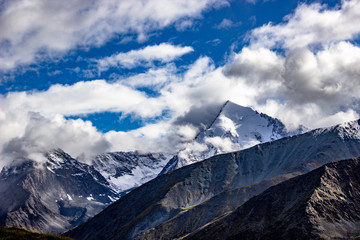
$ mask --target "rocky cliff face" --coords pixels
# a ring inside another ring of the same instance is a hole
[[[304,130],[302,128],[292,132],[287,131],[283,123],[277,119],[269,117],[265,114],[259,113],[248,107],[243,107],[229,101],[228,100],[222,108],[218,115],[210,126],[199,134],[194,140],[188,143],[186,147],[170,160],[161,173],[165,173],[184,166],[203,160],[218,154],[241,150],[253,146],[257,144],[275,140],[288,136],[299,134]]]
[[[309,173],[292,179],[270,188],[263,193],[251,199],[233,212],[218,219],[184,239],[307,239],[358,239],[360,235],[360,174],[360,162],[358,158],[328,164]]]
[[[70,231],[67,235],[79,239],[132,239],[136,238],[151,239],[160,239],[157,237],[165,235],[167,239],[182,237],[209,223],[225,212],[234,209],[251,197],[260,193],[268,187],[296,175],[305,173],[332,161],[360,156],[359,120],[329,128],[314,130],[301,135],[289,137],[255,146],[241,151],[227,154],[218,155],[206,160],[193,164],[163,175],[145,184],[131,192],[107,208],[88,222]],[[203,206],[212,206],[212,211],[206,211]],[[180,224],[184,218],[186,223],[192,222],[193,224]],[[177,226],[177,231],[172,230],[170,226]],[[222,204],[224,200],[232,204]],[[227,205],[222,209],[223,205]]]

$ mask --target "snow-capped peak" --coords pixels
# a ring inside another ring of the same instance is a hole
[[[317,129],[314,130],[314,134],[317,135],[324,133],[322,132],[332,131],[336,133],[340,138],[345,139],[360,139],[360,119],[352,121],[342,123],[337,125],[325,128],[321,128]]]
[[[187,144],[187,146],[176,155],[167,165],[161,173],[164,173],[189,164],[208,158],[217,154],[240,150],[253,146],[260,143],[271,141],[287,136],[297,134],[302,132],[302,129],[295,132],[288,132],[282,122],[276,118],[272,118],[263,113],[259,113],[248,107],[244,107],[236,104],[228,100],[224,105],[211,125],[205,130],[199,133],[195,139]]]
[[[337,129],[338,131],[339,136],[343,138],[343,139],[346,138],[360,139],[360,120],[354,120],[356,121],[352,121],[340,124]]]

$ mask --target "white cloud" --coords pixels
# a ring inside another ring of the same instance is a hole
[[[210,144],[220,151],[218,152],[220,153],[224,153],[234,151],[240,148],[239,144],[234,143],[228,138],[223,138],[216,136],[218,137],[207,137],[203,140],[208,144]]]
[[[303,4],[297,7],[294,14],[286,16],[286,22],[276,25],[269,23],[259,28],[254,29],[251,34],[250,39],[252,46],[256,48],[260,46],[269,48],[278,47],[287,49],[291,49],[305,47],[310,45],[319,44],[324,45],[332,43],[335,41],[349,40],[360,35],[360,26],[358,23],[360,20],[360,0],[343,0],[339,8],[328,9],[327,6],[316,3],[309,5]]]
[[[58,114],[66,116],[84,114],[107,111],[114,112],[122,112],[125,114],[134,113],[139,116],[144,118],[156,116],[160,113],[149,106],[153,100],[147,98],[145,94],[118,83],[109,83],[103,80],[95,80],[86,82],[78,82],[73,85],[54,85],[46,91],[24,92],[17,92],[9,93],[6,97],[6,103],[9,104],[9,108],[16,109],[22,109],[25,111],[39,112],[46,117],[52,117]],[[145,104],[149,107],[144,107]]]
[[[34,158],[38,161],[43,161],[42,154],[51,149],[58,148],[64,149],[73,156],[79,157],[85,160],[92,156],[109,150],[111,145],[97,130],[89,121],[77,120],[67,120],[63,117],[58,115],[50,119],[42,116],[38,113],[29,112],[23,113],[12,111],[8,115],[16,113],[17,119],[0,119],[2,135],[1,143],[2,151],[0,164],[0,168],[16,159],[25,157]],[[16,124],[11,123],[15,120]]]
[[[359,89],[360,72],[358,66],[360,66],[360,48],[348,42],[339,42],[315,53],[306,48],[297,49],[288,51],[285,57],[268,49],[255,49],[245,48],[234,57],[234,61],[224,68],[224,73],[235,81],[243,84],[248,91],[253,91],[252,97],[247,104],[284,121],[288,127],[294,127],[301,123],[311,128],[334,124],[344,121],[355,119],[358,115],[358,101],[360,100]]]
[[[235,55],[232,62],[224,68],[225,75],[231,77],[234,81],[245,82],[248,89],[252,89],[256,85],[259,89],[254,92],[254,98],[250,101],[250,105],[264,112],[283,120],[288,127],[294,127],[301,123],[311,128],[331,125],[344,121],[354,120],[359,117],[359,95],[360,63],[359,53],[360,49],[357,45],[345,40],[352,40],[357,39],[360,29],[358,23],[353,19],[358,19],[360,15],[360,1],[354,0],[352,1],[343,1],[341,5],[333,9],[328,9],[325,5],[315,4],[307,5],[303,4],[298,7],[294,14],[286,16],[286,22],[276,25],[268,24],[254,30],[249,34],[250,45]]]
[[[175,29],[176,27],[177,31],[184,31],[188,29],[191,29],[193,27],[194,23],[194,21],[189,19],[184,19],[186,20],[179,21],[179,22],[175,24]]]
[[[198,133],[196,128],[189,124],[185,124],[187,125],[180,125],[178,128],[178,132],[177,132],[180,137],[185,141],[189,141],[194,139]]]
[[[165,63],[172,61],[180,57],[185,54],[192,52],[194,48],[187,46],[183,47],[179,46],[175,46],[167,43],[162,43],[158,45],[148,46],[144,48],[137,50],[132,50],[128,52],[115,54],[109,57],[106,57],[102,59],[96,60],[99,71],[105,71],[111,67],[133,68],[142,65],[147,66],[151,66],[150,64],[155,61],[159,61]]]
[[[73,1],[21,0],[9,0],[2,3],[2,9],[0,13],[0,42],[1,46],[0,65],[2,70],[10,70],[20,65],[33,63],[38,61],[63,55],[69,50],[78,47],[100,46],[118,34],[137,34],[139,42],[145,40],[148,33],[155,30],[161,29],[185,18],[189,19],[201,17],[201,13],[210,8],[223,6],[228,3],[224,0],[201,0],[197,1],[187,0],[135,0],[131,1],[123,0],[94,1],[80,0]]]
[[[280,79],[281,75],[284,70],[284,61],[283,57],[278,55],[274,52],[269,49],[263,48],[249,49],[251,48],[244,47],[241,51],[232,58],[232,63],[226,66],[224,70],[226,75],[231,76],[242,76],[250,81],[255,83],[272,80],[273,79]]]
[[[234,27],[240,26],[241,24],[241,22],[236,22],[235,24],[232,20],[225,18],[219,23],[219,24],[214,26],[215,28],[220,29],[228,29]]]

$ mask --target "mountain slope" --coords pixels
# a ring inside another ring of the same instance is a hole
[[[15,164],[10,167],[4,167],[0,173],[0,226],[12,226],[39,232],[53,232],[58,233],[74,227],[89,219],[130,190],[157,176],[167,161],[162,154],[139,154],[132,152],[126,153],[120,152],[103,154],[94,158],[92,166],[74,159],[60,149],[47,152],[45,162],[40,164],[30,159],[19,160],[20,164]]]
[[[110,188],[109,183],[92,167],[73,159],[69,155],[58,149],[47,153],[47,161],[41,165],[29,159],[23,160],[22,164],[11,167],[5,167],[0,174],[0,225],[5,226],[11,226],[39,232],[61,232],[79,224],[93,216],[119,196]]]
[[[167,221],[178,217],[185,212],[211,199],[220,206],[223,199],[221,196],[224,192],[242,188],[266,181],[272,185],[271,179],[278,177],[286,179],[286,175],[306,173],[324,164],[332,161],[360,156],[360,145],[359,121],[355,121],[328,128],[314,130],[304,134],[265,143],[237,152],[215,156],[206,160],[193,164],[160,176],[134,190],[110,206],[86,223],[68,232],[67,235],[78,239],[133,239],[140,236],[150,229],[157,231],[157,227],[162,231],[161,225]],[[201,218],[203,213],[196,211],[188,217],[195,219]],[[192,229],[181,229],[182,233],[190,233],[200,226],[195,225]],[[216,212],[223,212],[215,210],[212,219],[219,217]],[[154,234],[144,239],[150,239],[158,234]],[[217,201],[214,197],[218,197]]]
[[[298,134],[302,132],[302,129],[288,133],[283,123],[276,119],[270,117],[265,114],[259,113],[247,107],[243,107],[229,101],[227,101],[224,105],[211,125],[205,130],[199,133],[197,137],[191,142],[187,144],[186,148],[180,151],[177,155],[172,158],[161,173],[165,173],[173,170],[208,158],[217,154],[241,150],[253,146],[257,144],[275,140],[287,136]]]
[[[157,176],[166,164],[168,160],[163,154],[157,153],[140,154],[136,152],[110,152],[112,153],[107,153],[96,156],[92,161],[92,165],[110,184],[114,191],[118,192],[122,195],[134,188],[139,186]]]
[[[251,199],[232,213],[210,224],[196,233],[186,238],[187,239],[275,239],[347,239],[360,238],[360,162],[358,158],[328,164],[307,174],[289,180],[271,188],[260,195]]]
[[[174,217],[164,222],[159,225],[144,232],[137,237],[137,239],[170,239],[179,238],[197,230],[199,228],[207,224],[217,217],[221,216],[226,213],[234,210],[252,197],[259,194],[271,186],[275,185],[299,174],[287,174],[263,181],[249,186],[233,189],[226,190],[204,202],[196,206],[185,209]]]

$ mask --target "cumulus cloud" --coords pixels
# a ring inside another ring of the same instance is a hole
[[[84,121],[80,119],[74,120],[67,120],[59,115],[50,120],[42,116],[38,113],[29,112],[29,121],[25,129],[25,131],[22,137],[13,139],[5,146],[5,152],[11,149],[12,152],[20,150],[27,152],[35,152],[39,150],[45,151],[56,145],[60,148],[64,148],[76,156],[78,156],[84,153],[83,149],[87,149],[86,153],[90,155],[104,151],[109,147],[109,143],[105,141],[89,121]]]
[[[286,16],[285,22],[277,25],[268,24],[253,30],[249,36],[250,44],[234,56],[231,63],[224,67],[224,74],[235,81],[246,82],[248,87],[256,85],[260,88],[268,87],[266,91],[257,91],[255,100],[251,105],[259,110],[283,120],[287,126],[296,126],[301,123],[312,128],[327,126],[343,121],[352,120],[359,117],[358,101],[360,97],[359,92],[359,85],[360,73],[358,67],[360,63],[358,46],[346,40],[354,40],[359,35],[360,29],[355,19],[360,16],[360,1],[355,0],[351,1],[343,1],[341,5],[329,10],[326,5],[314,4],[308,5],[302,4],[295,10],[294,14]]]
[[[148,33],[168,26],[178,21],[200,17],[202,12],[210,8],[223,6],[228,3],[224,0],[201,0],[197,1],[187,0],[171,0],[167,1],[157,0],[140,0],[128,1],[124,0],[94,1],[81,0],[71,1],[56,1],[36,0],[32,1],[22,0],[8,0],[2,3],[2,9],[0,13],[0,45],[2,50],[0,54],[0,70],[10,70],[20,65],[29,64],[49,58],[60,56],[68,51],[77,47],[88,47],[101,45],[118,34],[137,34],[139,42],[145,40]]]
[[[2,151],[0,164],[0,168],[7,164],[19,159],[28,158],[40,161],[44,160],[43,154],[48,151],[55,148],[65,149],[68,153],[85,161],[95,155],[109,150],[111,145],[97,130],[90,121],[84,121],[80,119],[74,120],[67,120],[62,116],[58,115],[51,119],[44,117],[38,113],[30,112],[25,113],[16,113],[18,116],[23,115],[21,119],[16,119],[16,123],[23,126],[14,126],[10,121],[0,120],[2,133]],[[11,132],[5,129],[11,127]],[[14,135],[14,131],[18,131],[18,134]]]
[[[248,89],[259,87],[254,94],[254,100],[250,105],[264,112],[283,120],[288,126],[293,125],[303,124],[312,128],[326,126],[343,121],[356,119],[359,111],[357,102],[360,98],[359,91],[359,85],[360,73],[358,67],[360,63],[359,52],[360,48],[348,42],[342,42],[331,45],[320,51],[313,52],[307,48],[296,49],[287,51],[286,56],[281,55],[269,49],[253,49],[245,48],[235,56],[234,61],[223,69],[224,74],[235,81],[245,82]],[[320,121],[326,118],[330,121]]]
[[[211,145],[220,151],[217,153],[222,153],[234,151],[241,148],[240,147],[239,144],[233,143],[230,138],[212,137],[206,137],[204,140],[206,143]]]
[[[214,26],[215,28],[220,29],[228,29],[234,27],[240,26],[241,24],[241,22],[236,22],[235,24],[232,20],[225,18],[220,22],[220,23]]]
[[[283,57],[277,54],[269,49],[265,48],[258,48],[252,49],[245,47],[237,54],[236,54],[232,60],[232,63],[225,66],[224,71],[225,75],[232,77],[236,77],[240,76],[251,81],[253,83],[257,83],[265,81],[269,81],[273,79],[278,79],[280,78],[284,68],[284,61]]]
[[[329,44],[338,41],[349,40],[360,35],[360,25],[356,23],[360,21],[360,0],[343,0],[340,7],[330,9],[324,4],[315,3],[310,5],[304,4],[297,7],[294,13],[285,17],[286,22],[275,25],[269,23],[259,28],[254,29],[249,37],[251,44],[255,47],[266,47],[271,48],[276,47],[290,49],[305,47],[312,45],[321,44],[319,45]]]
[[[103,80],[96,80],[85,82],[78,82],[73,85],[54,85],[45,91],[21,92],[15,92],[9,93],[4,101],[11,109],[22,109],[25,111],[39,112],[46,117],[54,117],[57,113],[65,116],[85,114],[108,111],[111,112],[122,112],[125,114],[133,113],[144,118],[156,116],[162,112],[155,111],[151,104],[157,105],[160,103],[154,102],[143,93],[126,86],[120,83],[109,83]]]
[[[167,43],[162,43],[158,45],[148,46],[139,50],[132,50],[128,52],[115,54],[109,57],[106,57],[102,59],[96,60],[99,71],[104,71],[112,67],[132,68],[136,67],[140,65],[145,66],[150,66],[151,63],[155,61],[159,61],[162,63],[166,63],[172,61],[177,58],[181,57],[183,55],[194,51],[192,47],[187,46],[183,47],[179,46],[175,46]]]

